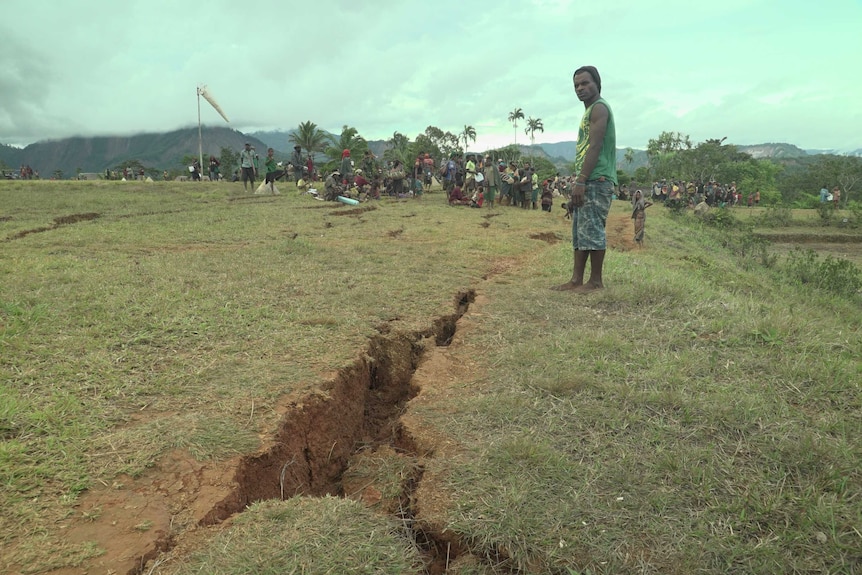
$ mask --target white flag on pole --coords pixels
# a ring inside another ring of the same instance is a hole
[[[215,100],[209,93],[206,85],[198,87],[198,94],[201,96],[222,116],[225,121],[229,123],[229,121],[225,114],[219,105]]]

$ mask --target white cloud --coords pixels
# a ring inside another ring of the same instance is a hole
[[[603,92],[616,112],[620,144],[639,147],[665,129],[706,138],[723,129],[731,141],[743,138],[766,141],[783,138],[804,147],[861,147],[856,97],[862,85],[849,66],[862,44],[853,26],[862,20],[862,5],[846,0],[789,8],[776,0],[726,0],[720,3],[693,4],[687,0],[611,0],[598,4],[581,0],[503,0],[478,7],[453,0],[439,0],[433,4],[411,0],[320,0],[295,6],[245,6],[230,0],[212,0],[204,5],[190,0],[81,0],[65,3],[42,0],[4,0],[4,11],[13,16],[0,23],[0,142],[26,142],[75,134],[105,134],[168,130],[196,123],[195,86],[207,83],[236,127],[261,126],[288,129],[308,119],[333,132],[348,124],[370,139],[389,137],[396,130],[413,137],[431,124],[456,133],[467,123],[476,127],[480,138],[514,139],[514,131],[505,116],[516,106],[545,123],[544,138],[575,131],[583,109],[572,93],[571,73],[579,64],[595,64],[603,76]],[[203,112],[205,123],[222,122],[214,111]],[[38,22],[32,30],[17,24]],[[827,38],[815,37],[815,31],[827,31]],[[817,85],[801,85],[802,78]]]

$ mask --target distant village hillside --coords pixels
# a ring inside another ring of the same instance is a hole
[[[164,133],[137,134],[133,136],[77,137],[33,143],[22,149],[0,145],[0,162],[13,170],[27,164],[45,179],[60,170],[65,178],[74,178],[77,173],[105,173],[105,169],[113,169],[129,161],[137,161],[144,166],[162,171],[185,167],[184,157],[198,157],[199,143],[197,126]],[[266,149],[265,144],[259,140],[236,130],[219,127],[203,129],[202,136],[204,163],[210,155],[219,156],[222,146],[239,151],[248,140],[260,151]]]
[[[73,178],[78,173],[104,173],[106,169],[114,169],[125,162],[136,161],[148,168],[159,171],[183,169],[188,158],[198,156],[198,131],[195,126],[164,133],[152,133],[129,136],[77,137],[34,143],[22,149],[0,144],[0,168],[14,170],[28,164],[45,179],[60,171],[65,178]],[[267,147],[274,147],[278,158],[287,158],[292,147],[289,139],[292,131],[259,131],[246,134],[226,127],[203,127],[202,134],[204,162],[211,155],[219,156],[223,147],[239,152],[247,140],[263,155]],[[804,150],[787,143],[768,143],[756,145],[737,146],[739,150],[758,158],[770,158],[789,166],[806,163],[817,154],[838,152],[834,150]],[[542,156],[553,164],[566,174],[575,154],[576,141],[517,146],[522,156]],[[637,168],[648,164],[646,150],[632,149],[631,158],[626,158],[628,149],[617,149],[618,168],[631,174]],[[380,158],[389,144],[385,140],[368,141],[369,149]],[[862,148],[844,153],[862,157]]]

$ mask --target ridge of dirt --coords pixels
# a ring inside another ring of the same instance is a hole
[[[280,423],[265,445],[255,453],[219,462],[199,462],[183,451],[171,452],[141,478],[117,477],[113,485],[92,489],[80,499],[77,515],[63,524],[64,538],[71,543],[97,542],[105,550],[102,556],[90,559],[80,567],[51,571],[56,575],[72,575],[107,569],[115,573],[140,574],[174,548],[188,534],[226,521],[254,502],[269,499],[284,499],[295,496],[346,495],[342,479],[353,458],[362,453],[390,452],[405,458],[411,472],[405,477],[397,499],[397,515],[407,526],[414,523],[412,496],[424,470],[418,459],[431,454],[428,448],[418,447],[399,419],[407,402],[420,391],[411,380],[427,349],[450,344],[458,322],[476,296],[472,289],[456,295],[456,311],[433,321],[430,328],[414,333],[379,330],[359,357],[318,390],[285,402]],[[419,534],[416,543],[433,558],[435,549],[430,537]]]
[[[25,237],[31,234],[44,232],[53,230],[66,225],[69,225],[83,221],[91,221],[102,216],[98,213],[81,213],[64,216],[54,217],[53,223],[48,226],[44,226],[20,231],[11,235],[6,238],[6,242]]]
[[[491,565],[500,554],[493,549],[471,549],[468,543],[435,520],[434,508],[446,502],[436,500],[435,478],[426,476],[426,460],[460,451],[458,444],[411,413],[411,408],[429,400],[445,404],[451,394],[462,393],[453,386],[475,368],[451,357],[447,347],[456,342],[484,300],[473,289],[457,294],[455,312],[438,318],[424,331],[404,334],[383,325],[354,363],[336,373],[324,386],[302,397],[287,398],[282,404],[280,425],[258,452],[219,462],[199,462],[185,452],[172,452],[141,478],[119,477],[113,486],[91,490],[77,507],[84,512],[63,526],[68,542],[97,541],[107,551],[78,568],[52,571],[56,575],[77,575],[107,568],[112,572],[139,575],[170,559],[174,550],[181,555],[197,539],[203,540],[253,502],[267,499],[329,495],[352,497],[395,516],[409,529],[426,558],[426,573],[443,574],[458,558]],[[372,482],[346,484],[345,475],[363,457],[394,457],[403,461],[405,470],[397,496],[386,494]],[[608,221],[608,247],[626,250],[622,229],[630,223],[623,215]],[[504,259],[482,279],[488,280],[517,266],[517,258]],[[99,517],[92,519],[91,509],[99,510]],[[146,530],[136,528],[146,523]]]
[[[328,215],[335,216],[352,216],[359,215],[366,212],[377,210],[376,206],[371,205],[367,205],[362,207],[346,210],[341,209],[337,209],[329,213]]]

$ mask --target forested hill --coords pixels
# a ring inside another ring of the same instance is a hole
[[[40,173],[41,177],[48,178],[57,170],[61,170],[65,178],[73,177],[78,171],[103,173],[107,168],[115,168],[125,161],[136,160],[145,166],[161,170],[182,167],[184,157],[198,155],[198,128],[192,127],[165,133],[140,134],[132,136],[88,137],[75,137],[59,140],[38,142],[21,149],[9,146],[0,146],[0,161],[13,170],[27,164]],[[204,162],[211,155],[219,156],[223,146],[237,151],[242,149],[245,142],[249,140],[259,151],[267,149],[265,144],[259,140],[232,129],[221,127],[212,128],[204,127],[202,133]]]
[[[24,164],[29,165],[44,178],[50,178],[59,169],[64,178],[74,177],[78,171],[103,173],[107,168],[113,169],[125,162],[135,160],[145,166],[159,171],[183,168],[185,158],[198,156],[198,131],[195,126],[165,133],[152,133],[129,136],[77,137],[34,143],[23,149],[0,144],[0,166],[15,170]],[[251,142],[262,155],[268,146],[276,149],[277,157],[286,157],[291,149],[289,138],[291,131],[254,132],[247,134],[225,127],[204,127],[202,132],[204,161],[210,154],[220,156],[222,147],[239,152],[246,141]],[[862,156],[862,149],[849,152],[830,150],[804,150],[787,143],[767,143],[755,145],[742,145],[737,148],[757,158],[770,158],[783,162],[806,162],[819,153],[833,153]],[[576,142],[562,142],[531,145],[518,144],[521,155],[544,156],[564,172],[574,159]],[[638,149],[617,149],[617,166],[629,173],[648,163],[646,151]],[[379,158],[389,145],[386,140],[368,141],[369,147]]]

